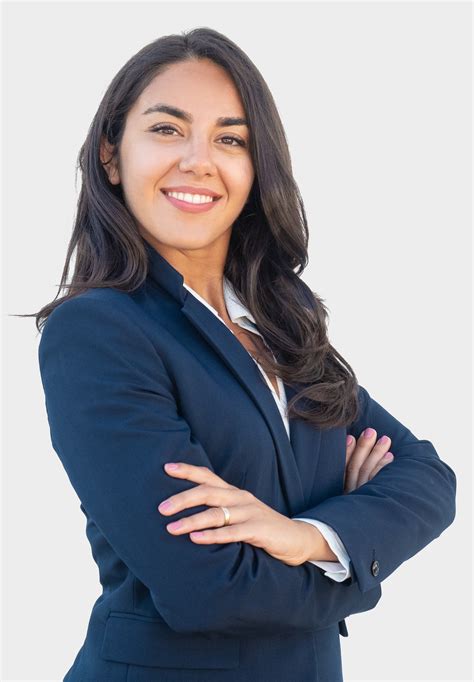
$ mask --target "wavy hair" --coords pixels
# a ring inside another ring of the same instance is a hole
[[[118,154],[128,112],[147,85],[170,65],[188,60],[209,59],[225,69],[239,92],[250,130],[249,148],[255,172],[254,182],[246,204],[233,225],[223,274],[232,282],[238,296],[251,312],[268,347],[257,357],[265,371],[278,374],[284,382],[298,389],[288,403],[288,414],[305,420],[322,429],[350,424],[358,414],[358,383],[352,368],[329,342],[327,330],[328,313],[323,300],[299,278],[308,263],[308,227],[303,201],[293,175],[287,139],[272,94],[259,71],[242,49],[221,33],[207,27],[200,27],[183,33],[163,36],[143,47],[123,65],[109,85],[96,112],[78,156],[82,179],[73,230],[57,296],[36,313],[22,316],[36,316],[36,328],[41,331],[50,313],[64,301],[92,288],[108,287],[130,292],[141,286],[146,278],[148,259],[144,241],[124,200],[121,185],[111,185],[100,158],[101,139],[105,138],[113,147],[113,154]],[[71,282],[67,283],[71,259],[75,250],[75,262]],[[68,291],[60,297],[62,288]]]

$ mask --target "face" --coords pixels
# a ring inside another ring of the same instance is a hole
[[[254,178],[254,172],[249,149],[249,127],[242,122],[218,121],[222,118],[245,119],[245,113],[237,90],[224,69],[209,60],[199,60],[173,64],[153,80],[141,94],[128,114],[117,160],[106,167],[111,184],[121,184],[126,205],[136,219],[141,235],[164,255],[175,249],[221,253],[227,250],[233,223],[246,203]],[[203,204],[189,203],[191,196],[185,196],[184,201],[169,199],[164,192],[181,186],[193,187],[189,193],[205,195],[210,191],[219,196],[219,200]],[[152,111],[158,103],[186,112]],[[105,144],[101,149],[102,162],[110,159],[111,147]]]

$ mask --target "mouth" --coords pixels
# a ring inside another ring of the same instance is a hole
[[[166,196],[171,196],[171,198],[175,198],[179,201],[183,201],[183,203],[188,203],[192,205],[200,205],[208,203],[211,203],[211,201],[206,201],[201,203],[197,202],[196,203],[192,202],[185,201],[176,197],[172,197],[170,193],[170,192],[167,191],[162,189],[160,191]],[[223,197],[220,196],[213,196],[215,197],[210,197],[212,201],[213,202],[217,201],[221,198]]]
[[[212,209],[222,198],[222,196],[217,196],[203,202],[190,202],[183,199],[179,199],[165,190],[161,189],[160,191],[171,204],[175,207],[186,212],[197,213],[204,212]]]

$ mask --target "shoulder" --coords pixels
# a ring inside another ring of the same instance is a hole
[[[64,311],[77,310],[85,310],[89,309],[93,310],[102,308],[104,310],[112,307],[120,309],[125,309],[133,304],[132,294],[115,289],[109,288],[94,288],[69,298],[64,298],[50,315],[58,315],[60,310],[63,315]]]
[[[134,294],[110,288],[95,288],[64,300],[51,312],[46,321],[42,330],[40,346],[44,346],[48,340],[52,338],[66,342],[70,341],[76,343],[80,340],[89,343],[95,341],[122,343],[130,337],[136,340],[139,337],[145,338],[145,334],[140,306],[136,303]]]
[[[96,320],[99,315],[109,320],[116,318],[118,320],[125,318],[129,319],[130,315],[135,315],[140,311],[134,299],[134,294],[110,288],[95,288],[69,298],[64,299],[52,312],[46,320],[45,327],[51,324],[52,320],[62,320],[69,319],[73,320],[75,316],[78,316],[82,322],[92,319]]]
[[[146,385],[157,391],[158,382],[170,392],[172,385],[158,349],[144,327],[142,310],[128,293],[103,288],[91,290],[64,300],[49,315],[43,328],[38,350],[38,359],[42,382],[50,400],[55,394],[59,402],[63,396],[83,390],[89,393],[89,402],[92,406],[99,395],[109,395],[117,388],[118,393],[113,398],[119,400],[125,391],[130,390],[130,402],[138,396],[135,387]]]

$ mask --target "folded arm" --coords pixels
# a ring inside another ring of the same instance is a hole
[[[394,455],[394,460],[369,481],[347,494],[328,498],[312,509],[302,511],[299,516],[313,518],[329,525],[338,535],[350,558],[352,571],[351,583],[357,581],[363,593],[370,591],[392,573],[405,561],[413,556],[441,534],[455,519],[456,476],[453,470],[442,461],[430,441],[417,439],[415,435],[369,395],[367,390],[359,385],[360,412],[356,420],[347,431],[357,439],[367,426],[374,428],[379,436],[386,434],[391,438],[391,450]]]
[[[154,345],[142,330],[132,301],[127,309],[120,293],[115,303],[87,294],[63,303],[50,315],[44,327],[39,348],[39,360],[52,443],[82,504],[119,557],[149,590],[156,608],[171,628],[179,632],[216,632],[235,636],[256,633],[288,633],[325,628],[352,614],[372,609],[381,597],[380,585],[362,593],[357,584],[339,584],[323,575],[320,569],[308,562],[300,566],[291,567],[247,543],[196,545],[186,536],[174,537],[165,529],[170,518],[161,516],[156,507],[161,501],[195,484],[168,476],[162,467],[166,461],[181,461],[213,468],[209,456],[192,434],[188,424],[179,413],[174,385]],[[207,508],[203,505],[189,511],[194,514]]]

